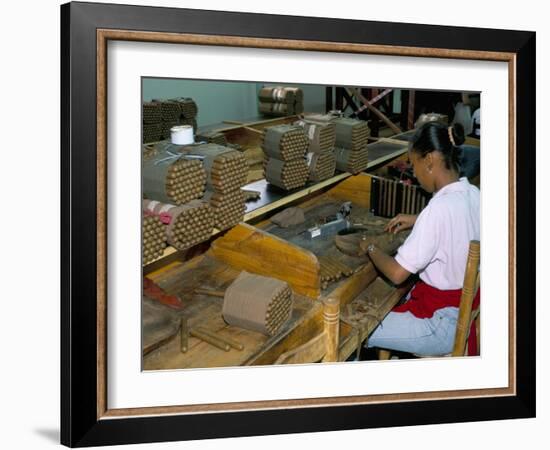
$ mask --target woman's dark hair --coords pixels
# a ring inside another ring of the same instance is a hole
[[[460,171],[460,150],[459,146],[465,142],[463,125],[457,123],[449,127],[438,122],[428,122],[419,127],[412,138],[410,145],[410,149],[423,157],[434,151],[439,151],[443,156],[446,168],[452,170]]]

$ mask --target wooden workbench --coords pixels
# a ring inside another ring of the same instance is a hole
[[[201,325],[224,336],[235,339],[244,345],[244,350],[225,351],[192,337],[188,341],[189,351],[181,353],[179,340],[176,335],[168,343],[146,355],[142,363],[145,370],[272,364],[281,354],[307,342],[323,331],[323,300],[330,297],[339,300],[341,317],[338,360],[346,360],[406,292],[409,286],[395,288],[380,278],[366,257],[349,257],[336,250],[333,245],[306,245],[288,230],[276,229],[267,219],[253,226],[241,223],[213,242],[210,249],[204,254],[186,262],[177,261],[151,273],[147,276],[170,294],[178,295],[186,307],[180,310],[170,310],[170,314],[178,318],[185,316],[190,327]],[[293,316],[275,336],[268,337],[258,333],[227,325],[222,318],[222,298],[193,294],[196,287],[224,290],[242,270],[270,276],[288,281],[295,294]],[[344,200],[354,201],[354,221],[368,216],[370,176],[360,175],[348,178],[327,192],[300,205],[309,219],[315,221],[314,215],[331,213]],[[330,285],[323,291],[320,286],[318,257],[328,254],[356,270],[354,274]]]

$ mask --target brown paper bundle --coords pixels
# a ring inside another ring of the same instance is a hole
[[[164,226],[158,216],[143,215],[142,222],[142,264],[145,265],[158,258],[162,255],[166,245],[165,224]]]
[[[366,122],[358,119],[340,118],[334,118],[331,122],[335,124],[336,136],[336,140],[335,144],[337,147],[341,147],[353,150],[361,150],[368,142],[368,138],[370,135],[370,130]]]
[[[165,221],[167,217],[169,222],[166,226],[166,238],[169,244],[180,250],[186,249],[201,242],[208,240],[211,236],[213,227],[214,216],[213,212],[208,203],[198,200],[193,200],[185,204],[179,206],[148,200],[143,200],[143,209],[149,214],[153,214],[158,216]]]
[[[206,184],[208,189],[221,193],[227,193],[237,190],[246,183],[248,171],[248,166],[246,158],[241,152],[222,146],[215,144],[196,144],[189,146],[184,146],[180,148],[180,152],[189,157],[200,157],[207,174]]]
[[[353,174],[357,174],[367,169],[368,165],[368,152],[366,144],[361,150],[350,150],[346,148],[335,148],[336,167],[339,171],[348,172]]]
[[[162,117],[160,104],[157,102],[144,102],[142,107],[143,119],[143,124],[159,123],[162,121]]]
[[[304,157],[309,143],[309,141],[302,127],[294,125],[276,125],[278,126],[269,127],[264,130],[262,145],[262,149],[265,155],[283,161],[292,160]]]
[[[244,192],[239,189],[226,193],[221,193],[213,191],[206,191],[203,200],[208,202],[214,214],[214,226],[220,230],[224,230],[233,226],[242,221],[246,209]]]
[[[265,177],[268,182],[286,190],[294,189],[305,185],[309,176],[309,168],[305,158],[301,158],[288,161],[283,161],[273,158],[264,159]]]
[[[266,103],[260,102],[258,106],[259,112],[267,116],[279,117],[299,115],[303,113],[304,108],[302,103],[297,103],[289,105],[284,103]]]
[[[293,124],[303,128],[305,133],[309,140],[308,152],[317,153],[323,153],[332,151],[335,145],[336,137],[336,128],[334,123],[311,120],[307,119],[299,120]]]
[[[334,153],[330,152],[325,153],[308,153],[307,159],[309,170],[309,180],[311,181],[318,182],[329,178],[334,175],[336,168],[336,159]]]
[[[143,137],[142,142],[145,143],[156,142],[162,140],[162,123],[157,123],[153,124],[143,124]]]
[[[159,149],[158,153],[151,158],[143,161],[142,178],[143,193],[145,197],[167,203],[172,203],[177,205],[185,203],[193,199],[200,198],[204,192],[206,180],[206,172],[202,166],[201,160],[195,159],[188,159],[172,151],[164,151],[171,145],[161,144],[157,144]]]
[[[261,88],[258,94],[258,98],[260,102],[267,103],[284,103],[288,104],[299,103],[303,103],[303,92],[300,88],[292,87],[270,86]]]
[[[253,274],[243,271],[225,291],[222,313],[224,320],[230,325],[272,336],[276,334],[286,322],[291,318],[293,298],[292,291],[286,282],[272,278]]]

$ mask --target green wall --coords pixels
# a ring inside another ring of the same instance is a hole
[[[259,116],[257,109],[257,93],[264,83],[196,80],[148,78],[143,78],[143,101],[149,101],[153,99],[164,99],[176,97],[192,97],[198,105],[199,112],[197,118],[199,127],[220,123],[224,120],[245,121],[250,120]],[[323,113],[325,109],[325,90],[323,86],[315,85],[306,85],[292,84],[292,86],[300,87],[304,92],[304,108],[306,112],[316,112]],[[265,85],[273,85],[271,82]]]

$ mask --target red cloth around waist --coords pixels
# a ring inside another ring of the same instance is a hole
[[[392,312],[410,312],[416,317],[422,319],[432,317],[435,311],[447,307],[459,307],[462,289],[450,290],[440,290],[427,284],[422,281],[418,281],[411,291],[409,300],[403,304],[393,308]],[[474,321],[471,326],[468,342],[468,354],[473,355],[477,354],[477,339]],[[478,308],[480,304],[480,290],[479,288],[473,301],[472,308],[474,310]]]

